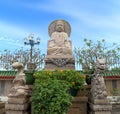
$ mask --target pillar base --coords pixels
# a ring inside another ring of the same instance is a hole
[[[92,102],[89,102],[90,109],[90,113],[88,114],[111,114],[112,106],[108,101],[107,99],[96,99],[94,100],[94,99],[90,101]]]

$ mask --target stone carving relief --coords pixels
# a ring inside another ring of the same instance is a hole
[[[48,42],[48,50],[47,54],[50,55],[62,55],[66,54],[68,55],[72,55],[72,45],[70,40],[69,39],[70,32],[71,30],[70,26],[66,21],[62,20],[57,20],[53,22],[52,22],[49,27],[49,34],[51,38]]]
[[[13,86],[10,90],[10,94],[7,96],[12,97],[18,97],[29,96],[31,93],[28,87],[25,86],[26,81],[25,74],[23,72],[23,68],[24,68],[22,63],[16,62],[12,64],[12,67],[18,70],[18,74],[14,80],[13,81]]]
[[[52,62],[59,67],[61,67],[65,65],[65,63],[66,65],[69,60],[68,58],[55,58],[57,59],[53,58],[55,59],[51,59]]]
[[[103,71],[104,73],[105,67],[105,60],[103,59],[98,59],[96,63],[95,72],[95,76],[92,80],[91,87],[91,96],[95,99],[105,99],[107,97],[107,93],[105,84],[104,79],[102,75]]]

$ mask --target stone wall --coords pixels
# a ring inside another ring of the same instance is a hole
[[[12,87],[12,80],[0,80],[0,96],[7,96],[11,87]]]
[[[117,94],[119,97],[120,95],[120,88],[119,90],[120,86],[120,78],[108,78],[106,79],[105,77],[105,82],[107,90],[108,96],[114,96],[113,89],[114,88],[112,82],[112,81],[116,81],[116,84],[117,88],[116,86]]]

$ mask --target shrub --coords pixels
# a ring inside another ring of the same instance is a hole
[[[47,79],[45,80],[36,80],[35,83],[35,88],[33,94],[33,98],[32,96],[33,103],[34,113],[37,114],[66,114],[67,110],[67,108],[71,105],[71,101],[72,97],[69,93],[68,91],[69,87],[69,85],[66,81],[58,80]]]
[[[34,89],[32,97],[32,103],[34,110],[34,114],[66,114],[68,108],[71,104],[72,97],[70,93],[69,95],[70,89],[71,88],[78,89],[82,88],[85,81],[83,74],[80,74],[79,72],[71,70],[58,70],[54,71],[42,70],[44,71],[39,71],[34,73],[35,80]]]
[[[77,71],[73,70],[57,70],[53,71],[47,70],[42,70],[44,71],[39,71],[34,73],[34,77],[37,79],[44,79],[42,78],[47,79],[49,78],[50,79],[64,80],[68,82],[71,86],[72,87],[70,88],[79,89],[84,85],[85,81],[85,75]]]

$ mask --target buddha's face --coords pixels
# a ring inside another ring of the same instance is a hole
[[[56,31],[61,32],[65,31],[64,30],[64,26],[63,22],[59,21],[58,21],[56,25]]]

